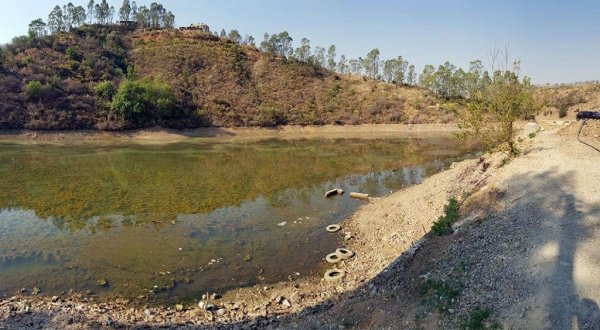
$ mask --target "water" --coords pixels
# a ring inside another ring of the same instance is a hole
[[[347,195],[326,199],[323,192],[336,187],[381,196],[419,182],[425,177],[449,167],[451,162],[474,156],[473,149],[449,138],[401,139],[380,139],[309,140],[220,143],[202,142],[173,144],[165,146],[101,146],[97,145],[47,146],[0,145],[0,294],[10,294],[21,288],[40,287],[45,294],[58,294],[71,289],[82,292],[90,290],[102,297],[117,295],[133,298],[143,295],[156,303],[197,298],[202,292],[220,292],[237,287],[273,282],[322,272],[327,266],[321,259],[341,244],[338,235],[326,233],[323,227],[349,217],[364,201],[350,199]],[[109,284],[103,287],[96,284],[101,278]]]

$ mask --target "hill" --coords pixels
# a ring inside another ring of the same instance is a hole
[[[59,33],[39,38],[19,37],[2,49],[0,71],[0,129],[86,129],[115,130],[128,128],[158,126],[177,128],[211,126],[223,127],[242,126],[307,125],[381,123],[442,123],[454,121],[450,108],[456,104],[447,103],[426,90],[415,87],[402,87],[362,77],[339,75],[314,66],[269,55],[251,46],[241,45],[202,31],[158,30],[129,30],[115,26],[85,25],[68,33]]]
[[[561,118],[582,110],[595,109],[597,112],[600,108],[600,84],[594,83],[578,83],[580,84],[562,85],[544,86],[536,88],[534,92],[534,98],[541,107],[539,114],[545,116],[556,114]]]

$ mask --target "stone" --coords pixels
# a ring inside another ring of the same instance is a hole
[[[96,281],[96,282],[98,286],[102,286],[103,287],[108,285],[108,281],[107,283],[106,279],[101,278]]]
[[[53,302],[57,302],[59,299],[59,297],[57,296],[52,296],[51,301]]]
[[[182,304],[176,304],[175,307],[176,311],[180,312],[183,311],[184,307]]]
[[[284,298],[281,303],[286,307],[289,308],[292,306],[291,302],[287,299]]]
[[[149,317],[152,316],[152,311],[148,309],[145,309],[144,312],[145,315]]]
[[[222,309],[218,309],[216,312],[216,314],[220,316],[224,316],[226,314],[226,310],[221,308]]]
[[[536,133],[540,130],[540,126],[537,123],[533,122],[529,122],[526,124],[525,125],[523,129],[525,135],[527,136],[532,133]]]

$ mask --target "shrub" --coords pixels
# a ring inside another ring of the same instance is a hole
[[[501,327],[498,321],[493,320],[489,321],[491,314],[490,310],[486,308],[485,309],[477,308],[469,313],[468,317],[461,326],[461,329],[500,329]]]
[[[456,286],[457,285],[451,285],[448,281],[444,282],[438,280],[434,280],[428,279],[422,283],[419,289],[421,295],[428,304],[436,307],[440,313],[448,312],[455,298],[459,296],[460,292]]]
[[[561,118],[562,118],[566,116],[568,112],[568,107],[564,106],[560,108],[558,114],[560,119]]]
[[[458,218],[458,214],[459,206],[458,202],[453,196],[449,200],[448,204],[444,206],[444,215],[440,216],[434,223],[432,227],[432,232],[437,235],[442,236],[452,233],[452,224],[455,223]]]
[[[83,57],[81,53],[77,50],[71,47],[68,47],[65,52],[68,57],[73,60],[78,61],[78,62],[82,60]]]
[[[136,80],[125,80],[120,84],[118,89],[112,100],[111,107],[114,112],[129,123],[135,125],[152,124],[156,124],[162,120],[173,115],[177,109],[176,98],[172,90],[169,85],[158,80],[145,79]]]
[[[116,89],[112,81],[103,81],[96,85],[94,89],[96,94],[97,95],[104,100],[110,102],[116,92]]]
[[[528,134],[528,137],[531,139],[535,137],[536,135],[536,133],[532,132]]]
[[[35,80],[29,82],[25,84],[23,92],[27,100],[34,101],[40,101],[46,98],[50,93],[53,87],[49,84],[43,84],[40,82]]]

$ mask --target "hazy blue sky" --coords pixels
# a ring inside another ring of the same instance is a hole
[[[296,0],[228,1],[162,0],[163,5],[174,12],[178,27],[195,22],[206,22],[213,30],[238,29],[242,35],[251,34],[260,42],[265,31],[271,33],[287,30],[297,43],[302,37],[310,38],[312,46],[336,44],[339,54],[351,57],[364,56],[370,49],[378,47],[385,58],[401,55],[417,66],[419,72],[425,64],[438,65],[447,60],[456,65],[467,67],[469,60],[480,59],[487,65],[489,51],[496,46],[510,45],[511,53],[521,59],[523,72],[531,76],[536,83],[555,82],[568,82],[600,79],[600,1],[506,0],[489,1],[445,0],[386,1]],[[54,5],[68,2],[40,0],[0,0],[0,43],[7,43],[14,35],[26,34],[28,22],[39,17],[45,19]],[[85,6],[88,0],[73,0],[73,4]],[[108,0],[118,9],[122,0]],[[152,1],[139,0],[137,5],[148,4]]]

